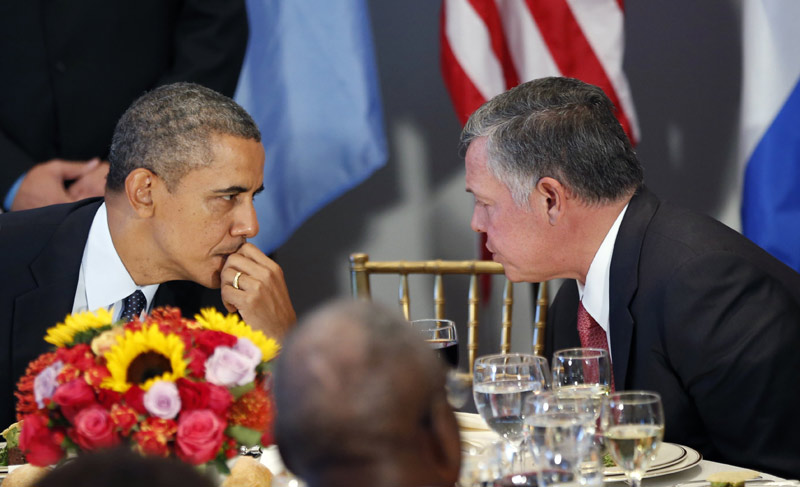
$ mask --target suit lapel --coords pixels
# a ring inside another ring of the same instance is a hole
[[[16,297],[13,318],[13,334],[14,350],[32,357],[26,357],[25,363],[35,357],[45,346],[43,340],[46,330],[65,318],[72,310],[83,252],[91,223],[101,201],[95,203],[81,206],[67,216],[64,221],[53,234],[47,246],[40,255],[30,266],[30,275],[24,277],[30,281],[30,290]]]
[[[631,200],[620,227],[614,247],[609,278],[610,292],[609,314],[614,375],[617,390],[623,390],[626,386],[626,379],[631,353],[635,324],[629,308],[634,295],[638,287],[638,275],[639,259],[646,230],[659,204],[658,200],[646,187],[642,187]]]

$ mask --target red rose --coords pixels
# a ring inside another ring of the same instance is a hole
[[[205,363],[208,358],[208,355],[200,349],[189,346],[189,354],[188,352],[189,363],[188,367],[192,375],[201,378],[205,377]]]
[[[176,442],[177,446],[176,451],[179,458],[191,464],[198,465],[214,459],[222,444],[225,424],[212,410],[193,410],[181,414],[178,423]]]
[[[19,442],[19,446],[25,455],[28,462],[37,466],[45,466],[54,464],[63,458],[64,452],[61,448],[61,440],[63,440],[63,433],[58,430],[50,430],[48,427],[48,420],[46,416],[39,414],[32,414],[24,416]]]
[[[183,378],[179,378],[176,383],[180,397],[182,410],[204,409],[208,408],[209,398],[209,384],[202,382],[196,382]]]
[[[73,426],[68,432],[71,439],[82,449],[89,451],[101,448],[106,448],[117,445],[120,440],[118,436],[114,431],[115,425],[108,411],[99,406],[93,406],[86,409],[83,409],[75,415]]]
[[[122,395],[118,392],[109,389],[99,388],[97,391],[97,398],[98,402],[102,407],[106,409],[110,409],[113,405],[121,401]]]
[[[208,408],[217,414],[223,419],[227,417],[228,410],[233,402],[233,397],[229,390],[225,387],[207,383],[209,390]]]
[[[167,457],[169,453],[169,451],[166,438],[151,430],[137,432],[132,436],[135,442],[138,450],[142,453],[148,455]]]
[[[225,346],[232,347],[237,343],[238,339],[236,336],[223,332],[211,330],[201,330],[195,337],[195,342],[198,348],[208,355],[211,355],[217,346]]]
[[[111,405],[110,416],[112,421],[117,429],[119,429],[123,436],[128,436],[131,429],[138,423],[138,414],[132,407],[118,404]]]
[[[83,379],[79,378],[61,385],[56,389],[53,395],[53,401],[60,406],[62,412],[68,421],[73,422],[75,416],[79,411],[96,403],[95,395],[93,390]]]
[[[147,411],[145,407],[143,402],[143,398],[145,393],[138,385],[132,385],[124,395],[125,402],[139,413],[142,414],[147,414]]]

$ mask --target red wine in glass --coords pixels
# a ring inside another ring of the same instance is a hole
[[[458,343],[456,340],[438,339],[426,340],[439,357],[452,367],[457,367],[459,362],[458,347]]]

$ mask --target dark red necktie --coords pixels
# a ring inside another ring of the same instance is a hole
[[[582,348],[597,348],[606,350],[610,354],[606,332],[587,311],[581,301],[579,304],[577,318],[577,328]],[[611,392],[615,391],[614,383],[613,368],[610,373],[611,377]]]

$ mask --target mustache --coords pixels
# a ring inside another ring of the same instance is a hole
[[[246,240],[242,240],[242,241],[227,248],[223,249],[219,252],[220,255],[224,255],[226,256],[236,252],[246,243]]]

